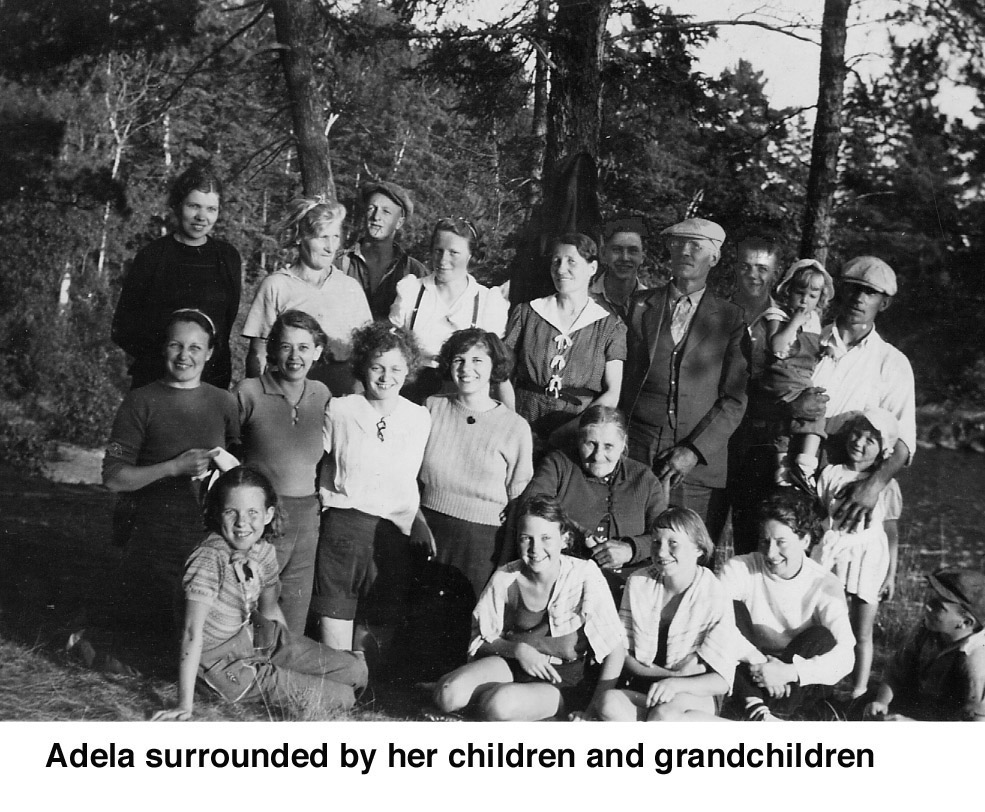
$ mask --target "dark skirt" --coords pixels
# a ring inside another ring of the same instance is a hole
[[[424,516],[436,542],[437,555],[422,566],[411,594],[407,621],[399,638],[400,659],[408,677],[420,681],[435,679],[465,663],[471,631],[471,615],[478,597],[495,568],[502,530],[498,527],[471,523],[423,507]]]
[[[182,578],[186,561],[191,553],[206,535],[203,518],[196,494],[197,484],[186,480],[169,480],[154,485],[135,495],[132,529],[124,547],[115,610],[117,630],[127,637],[157,637],[175,634],[180,627],[183,605]]]

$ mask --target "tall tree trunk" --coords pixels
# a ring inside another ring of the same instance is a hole
[[[846,77],[845,52],[847,18],[851,0],[825,0],[822,27],[818,105],[813,137],[811,163],[806,196],[800,256],[806,258],[811,257],[825,263],[830,243],[832,206],[837,179],[837,158],[842,136],[844,86]]]
[[[543,176],[546,189],[550,187],[563,156],[584,152],[594,159],[598,157],[601,122],[601,75],[606,25],[610,12],[610,0],[558,0],[551,55],[554,63],[550,78],[550,90]]]
[[[331,168],[326,123],[320,96],[317,90],[310,50],[310,38],[317,25],[318,18],[312,0],[271,0],[278,43],[284,47],[281,51],[281,61],[285,76],[304,192],[308,196],[323,194],[333,200],[337,197]]]
[[[610,11],[610,0],[559,0],[551,31],[551,67],[542,178],[542,203],[534,210],[527,223],[511,269],[510,300],[515,304],[553,292],[548,252],[553,239],[565,232],[580,231],[597,239],[601,228],[597,190],[597,163],[601,125],[602,70],[606,25]]]
[[[532,181],[528,186],[527,204],[531,209],[541,198],[541,187],[546,139],[548,128],[548,58],[545,49],[549,40],[549,22],[550,0],[537,0],[536,34],[538,46],[535,57],[533,112],[531,131],[534,141],[532,161]]]

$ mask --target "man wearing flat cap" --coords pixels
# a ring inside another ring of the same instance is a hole
[[[829,437],[838,431],[848,413],[881,407],[895,416],[899,424],[899,437],[890,456],[881,462],[870,477],[846,490],[846,498],[836,517],[849,527],[868,524],[879,494],[911,458],[916,446],[914,377],[909,361],[900,351],[882,339],[875,328],[875,320],[890,304],[897,291],[896,276],[891,267],[881,259],[871,256],[861,256],[847,261],[836,284],[838,306],[835,321],[821,332],[821,357],[812,376],[813,387],[792,404],[793,416],[811,419],[826,417]]]
[[[710,270],[718,263],[725,232],[718,224],[694,217],[662,231],[670,250],[670,281],[634,296],[627,316],[628,349],[621,403],[629,422],[629,455],[651,467],[670,492],[670,503],[694,509],[704,520],[713,539],[718,537],[725,519],[723,489],[726,482],[728,439],[740,422],[745,409],[748,374],[749,341],[740,308],[715,296],[705,287]]]
[[[374,319],[386,319],[395,298],[397,283],[409,273],[422,278],[427,272],[423,264],[408,255],[395,240],[396,233],[413,213],[413,202],[407,190],[391,182],[373,181],[363,185],[360,191],[360,204],[362,215],[362,230],[358,241],[341,255],[339,263],[342,270],[361,284],[366,295]]]

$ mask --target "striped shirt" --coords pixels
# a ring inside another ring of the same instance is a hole
[[[626,584],[619,613],[625,627],[629,653],[645,665],[655,664],[674,671],[694,654],[725,679],[731,689],[737,663],[738,633],[735,627],[731,602],[724,589],[712,572],[704,567],[698,567],[696,577],[684,593],[667,630],[665,662],[654,663],[658,652],[661,612],[667,598],[658,568],[649,567],[632,574]]]
[[[219,534],[211,533],[190,555],[186,564],[183,583],[186,600],[207,603],[209,608],[203,631],[203,651],[210,650],[234,637],[249,620],[251,612],[255,610],[262,592],[278,583],[279,570],[273,545],[265,540],[258,541],[247,553],[247,564],[252,575],[241,579],[232,561],[233,550]]]
[[[623,629],[608,586],[602,572],[594,562],[562,555],[560,559],[560,572],[547,606],[548,625],[551,637],[561,637],[583,628],[589,644],[597,660],[601,661],[612,651],[625,643]],[[473,637],[469,649],[469,656],[474,657],[484,643],[491,643],[503,636],[507,608],[516,609],[521,599],[517,582],[523,563],[518,560],[504,565],[492,575],[473,612]],[[561,663],[559,658],[551,657],[551,663]]]

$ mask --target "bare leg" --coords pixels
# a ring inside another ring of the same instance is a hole
[[[855,664],[853,672],[853,679],[852,698],[857,698],[866,692],[873,658],[873,631],[874,623],[878,609],[878,604],[865,602],[855,595],[850,595],[850,618],[853,631],[856,639],[855,654]]]
[[[553,718],[562,713],[565,708],[560,690],[555,686],[546,682],[516,683],[511,682],[497,685],[482,693],[478,700],[478,713],[481,718],[488,721],[536,721]]]
[[[441,679],[436,687],[433,698],[436,706],[445,713],[451,713],[465,708],[487,691],[501,684],[512,682],[513,677],[509,667],[505,660],[499,657],[486,657],[467,664],[455,670]]]
[[[649,709],[646,717],[646,721],[685,721],[689,722],[702,721],[722,721],[715,713],[715,703],[713,697],[698,696],[682,693],[669,702],[656,705]]]

